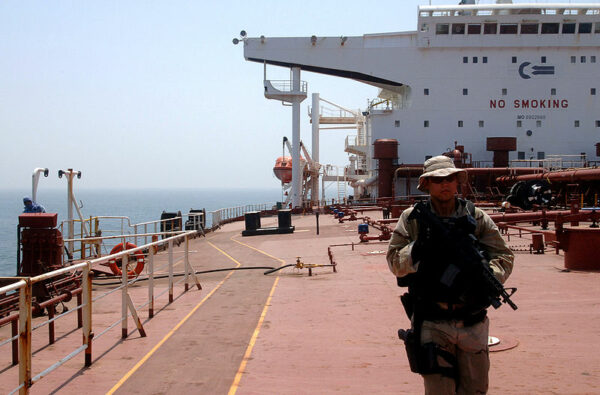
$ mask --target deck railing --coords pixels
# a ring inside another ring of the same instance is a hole
[[[64,239],[67,244],[71,242],[78,247],[73,249],[72,257],[63,257],[63,262],[71,261],[75,259],[85,259],[89,257],[97,257],[103,254],[108,254],[114,244],[104,242],[104,240],[118,239],[118,237],[106,237],[104,236],[131,235],[131,240],[135,245],[151,243],[153,234],[162,234],[163,230],[169,230],[182,231],[188,221],[194,226],[193,230],[201,230],[205,213],[188,213],[178,217],[132,224],[130,218],[126,216],[95,216],[83,221],[77,219],[73,221],[79,229],[74,235],[74,239]],[[58,227],[63,236],[69,221],[62,221]],[[84,231],[87,227],[88,232]]]
[[[214,229],[224,224],[243,217],[245,213],[255,211],[263,211],[272,210],[275,204],[271,203],[265,203],[261,204],[248,205],[224,208],[207,213],[211,215],[212,220],[210,228]]]
[[[187,213],[177,217],[159,220],[137,223],[132,223],[130,218],[125,216],[95,216],[83,221],[77,219],[73,221],[78,229],[73,239],[64,239],[68,246],[71,242],[78,247],[73,249],[72,256],[63,256],[63,262],[68,262],[77,259],[86,259],[90,257],[96,257],[102,254],[108,254],[110,250],[116,243],[104,242],[104,240],[118,239],[118,237],[104,237],[128,234],[132,237],[131,242],[136,245],[151,243],[153,235],[161,235],[164,230],[183,231],[187,222],[194,226],[194,230],[198,230],[202,232],[206,229],[215,229],[226,223],[241,219],[245,213],[252,211],[266,211],[271,210],[275,207],[275,203],[263,203],[257,204],[229,207],[205,213]],[[59,230],[64,234],[69,221],[63,221],[58,225]],[[111,220],[114,225],[110,228]],[[202,218],[205,214],[207,218]]]
[[[84,366],[92,365],[92,336],[95,341],[120,323],[122,328],[121,337],[125,339],[128,335],[128,317],[131,315],[141,336],[146,336],[137,312],[141,308],[148,306],[149,319],[154,316],[154,301],[164,293],[169,292],[168,304],[173,302],[174,280],[174,266],[182,262],[184,267],[184,276],[179,282],[184,281],[184,292],[189,289],[189,278],[193,278],[197,287],[202,289],[194,271],[189,262],[189,238],[197,233],[197,231],[189,231],[132,249],[95,259],[82,262],[34,277],[10,277],[16,282],[0,288],[0,296],[19,292],[19,312],[5,318],[18,324],[13,326],[12,336],[0,343],[0,347],[12,343],[14,353],[4,353],[4,355],[12,355],[12,365],[19,364],[18,386],[8,393],[28,394],[32,385],[80,353],[84,352]],[[33,376],[34,360],[32,350],[32,333],[43,326],[48,326],[51,333],[50,344],[53,340],[54,322],[58,319],[75,312],[82,317],[77,327],[82,329],[83,340],[81,346],[77,347],[68,354],[57,360],[54,364]],[[122,259],[122,267],[127,269],[128,255],[148,250],[147,278],[148,282],[148,301],[140,306],[135,306],[128,292],[128,287],[140,279],[128,277],[128,270],[123,269],[118,287],[92,298],[92,266],[109,262],[113,259]],[[67,275],[81,275],[81,290],[82,300],[76,307],[47,320],[33,327],[33,286],[44,281]],[[92,306],[101,299],[121,289],[121,318],[96,333],[92,333]],[[162,269],[154,267],[154,249],[162,245],[167,245],[168,262],[163,266],[168,266],[168,286],[160,295],[154,295],[154,276],[156,271]],[[173,255],[173,243],[182,239],[184,243],[184,255],[175,262]],[[133,235],[121,235],[120,237],[124,242]],[[0,278],[5,280],[10,278]]]

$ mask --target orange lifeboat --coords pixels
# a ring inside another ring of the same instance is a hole
[[[288,156],[282,156],[277,158],[273,171],[276,177],[283,183],[287,183],[291,182],[292,178],[292,158]]]

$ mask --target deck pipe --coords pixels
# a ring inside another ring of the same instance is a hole
[[[508,174],[507,178],[513,175],[524,175],[529,174],[542,173],[543,169],[539,168],[521,167],[494,167],[492,168],[464,168],[469,175],[478,175],[501,174]]]
[[[496,178],[496,181],[500,183],[505,183],[518,181],[541,180],[546,180],[550,182],[567,182],[569,183],[577,181],[596,181],[600,180],[600,168],[591,168],[589,169],[584,169],[561,171],[554,171],[535,174],[525,174],[514,177],[508,176],[504,176]]]
[[[560,215],[568,215],[572,214],[570,210],[557,210],[553,211],[543,211],[531,212],[511,213],[507,213],[489,214],[490,218],[496,223],[502,222],[506,223],[539,221],[543,219],[550,220],[554,220]]]

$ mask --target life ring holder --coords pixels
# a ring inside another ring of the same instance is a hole
[[[137,251],[134,253],[137,262],[135,268],[127,272],[128,278],[137,277],[143,270],[145,263],[145,259],[144,255],[142,251]],[[108,261],[109,267],[113,273],[117,276],[121,276],[122,272],[121,268],[117,264],[117,260],[113,258]],[[123,251],[123,243],[118,243],[120,244],[115,245],[110,252],[111,255]],[[126,250],[137,248],[135,244],[127,242],[126,245]]]

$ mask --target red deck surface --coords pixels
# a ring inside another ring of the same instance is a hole
[[[266,277],[260,269],[199,275],[204,290],[193,289],[183,294],[183,285],[176,285],[175,302],[167,305],[166,294],[157,299],[154,318],[149,320],[146,308],[138,310],[148,337],[141,338],[130,320],[128,340],[120,341],[120,324],[94,342],[92,368],[83,369],[83,355],[79,355],[33,385],[31,394],[72,393],[101,394],[114,389],[117,394],[140,393],[148,394],[179,393],[243,394],[384,393],[422,393],[422,379],[409,371],[402,342],[396,338],[397,329],[409,324],[398,299],[403,289],[397,287],[385,261],[386,244],[373,243],[332,249],[338,265],[336,274],[330,267],[316,268],[310,278],[307,270],[287,268]],[[519,287],[513,299],[520,309],[513,312],[507,305],[491,313],[491,335],[500,338],[502,346],[518,343],[516,348],[491,353],[490,394],[600,394],[600,347],[596,339],[600,325],[600,273],[563,271],[563,257],[548,251],[544,256],[517,252],[514,271],[507,285]],[[197,270],[242,266],[277,266],[295,261],[298,255],[304,263],[328,264],[327,245],[357,242],[357,222],[338,223],[330,216],[321,215],[320,236],[315,235],[315,216],[293,217],[296,233],[283,235],[241,237],[242,223],[229,224],[206,239],[195,239],[190,246],[192,263]],[[47,346],[47,329],[34,331],[34,376],[81,344],[81,331],[73,329],[74,316],[57,325],[57,344]],[[95,305],[93,328],[97,334],[119,317],[121,296],[116,292]],[[3,393],[16,387],[18,370],[10,366],[10,346],[4,346],[0,382]],[[141,304],[148,298],[145,284],[131,290],[135,304]],[[524,246],[530,244],[528,239],[511,238],[511,244]],[[274,226],[277,218],[262,218],[263,226]],[[0,339],[7,339],[9,326],[0,331]],[[161,280],[156,293],[165,288],[165,280]],[[165,253],[157,255],[157,263],[166,259]]]

